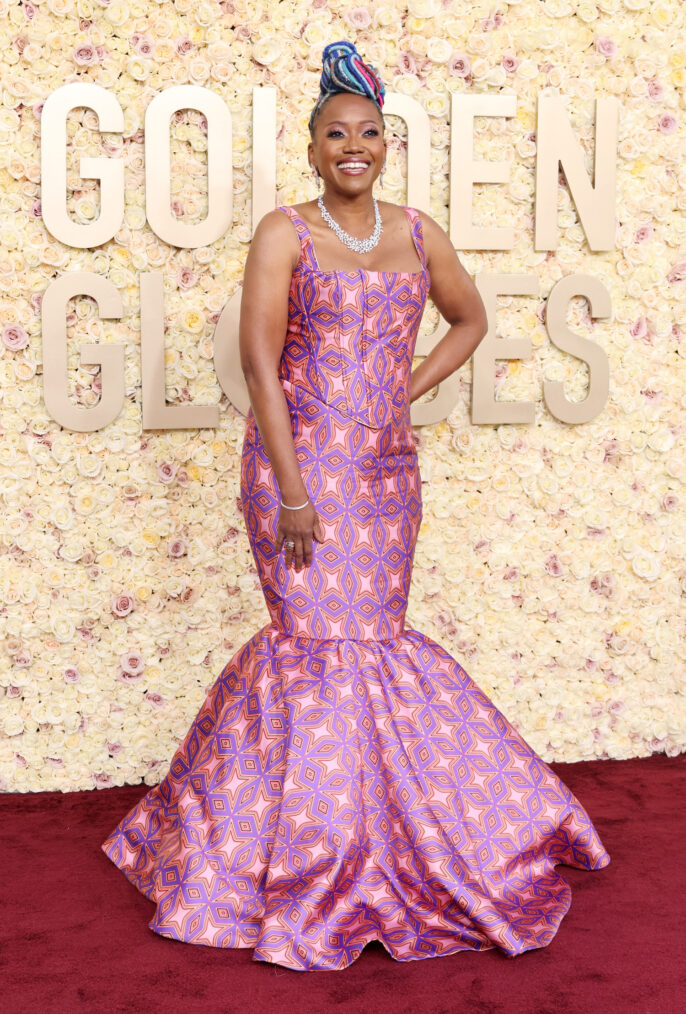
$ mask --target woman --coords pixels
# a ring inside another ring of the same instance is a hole
[[[150,928],[178,940],[220,947],[253,947],[253,958],[300,970],[345,968],[376,938],[401,961],[496,947],[510,957],[549,944],[570,905],[571,893],[556,864],[599,870],[611,861],[584,808],[441,645],[404,624],[415,545],[422,516],[420,480],[410,418],[410,403],[458,368],[471,354],[487,330],[483,304],[443,230],[426,214],[373,199],[372,188],[384,165],[383,85],[350,43],[326,46],[321,91],[310,121],[309,162],[325,187],[319,200],[268,213],[257,228],[246,265],[241,320],[241,359],[251,398],[242,457],[243,515],[271,619],[229,660],[172,761],[168,776],[133,808],[103,845],[107,854],[158,907]],[[414,372],[411,367],[416,334],[428,294],[452,327]]]

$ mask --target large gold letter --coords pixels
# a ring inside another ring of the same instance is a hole
[[[215,405],[171,405],[166,402],[163,275],[159,272],[143,272],[140,277],[140,302],[142,371],[142,429],[171,429],[216,428],[219,424],[219,408]]]
[[[497,116],[510,117],[516,115],[516,96],[505,94],[497,95],[477,94],[473,95],[453,94],[451,101],[450,201],[450,235],[455,248],[465,250],[506,250],[514,247],[514,232],[512,228],[474,226],[472,220],[472,190],[474,182],[503,183],[509,181],[510,163],[473,160],[473,140],[474,120],[476,116]]]
[[[475,282],[482,298],[488,315],[488,331],[473,354],[472,409],[472,423],[531,423],[535,419],[533,402],[496,401],[493,384],[495,360],[500,359],[524,359],[530,357],[532,350],[531,339],[527,337],[502,339],[496,337],[497,295],[538,295],[538,279],[536,275],[518,274],[478,273]]]
[[[93,222],[81,224],[71,220],[66,209],[67,174],[66,167],[66,123],[69,112],[76,108],[85,107],[94,110],[98,118],[100,131],[119,132],[124,130],[124,116],[117,99],[99,85],[86,83],[72,83],[61,86],[46,99],[41,116],[41,191],[42,217],[47,229],[57,240],[72,247],[83,248],[96,247],[112,239],[124,219],[124,173],[122,160],[103,157],[81,157],[78,172],[83,179],[100,179],[100,215]]]
[[[95,406],[88,408],[73,404],[68,396],[68,365],[65,309],[68,299],[85,294],[96,300],[101,318],[120,318],[123,314],[121,297],[114,285],[105,278],[89,272],[73,271],[64,274],[51,283],[44,292],[41,310],[44,399],[47,411],[62,427],[81,432],[91,432],[102,428],[115,420],[121,411],[125,397],[124,346],[120,344],[87,343],[80,346],[81,362],[87,365],[101,365],[102,392],[100,400]]]
[[[431,152],[430,131],[430,118],[419,102],[409,96],[398,93],[388,93],[384,105],[384,115],[397,115],[405,121],[408,130],[407,153],[407,193],[406,202],[408,206],[420,209],[430,215],[430,156]]]
[[[230,112],[220,97],[203,87],[192,85],[178,85],[166,89],[149,103],[145,117],[145,155],[146,211],[149,224],[158,237],[176,247],[192,248],[207,245],[222,237],[231,226],[233,202],[232,164],[232,125]],[[170,209],[171,175],[169,124],[172,113],[185,108],[200,110],[207,120],[208,140],[207,160],[208,164],[208,211],[205,219],[198,223],[184,223],[173,217]]]
[[[587,364],[589,372],[588,394],[582,401],[572,402],[565,398],[563,384],[558,381],[545,380],[543,386],[544,400],[549,411],[562,422],[575,424],[589,421],[601,412],[607,401],[609,390],[609,365],[606,353],[599,345],[573,332],[567,327],[566,318],[568,304],[573,297],[580,295],[587,299],[592,317],[607,318],[611,315],[611,295],[599,279],[588,275],[570,275],[562,278],[555,284],[548,297],[546,309],[546,327],[551,341],[560,349],[578,358]]]
[[[538,96],[537,149],[535,194],[535,250],[555,250],[558,243],[557,199],[558,193],[558,165],[562,167],[590,248],[594,251],[611,250],[614,246],[616,187],[616,165],[618,122],[618,105],[616,99],[607,97],[596,100],[596,122],[593,185],[589,180],[584,164],[583,151],[573,132],[563,100],[558,95]]]

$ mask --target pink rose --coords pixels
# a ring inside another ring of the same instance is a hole
[[[557,577],[562,576],[564,572],[561,562],[556,554],[552,553],[546,560],[545,565],[545,570],[549,575]]]
[[[3,327],[2,334],[2,340],[6,348],[12,351],[17,351],[26,347],[29,343],[29,335],[21,324],[7,324]]]
[[[195,45],[188,36],[182,36],[176,40],[176,50],[179,55],[184,56],[195,48]]]
[[[180,289],[189,289],[197,283],[197,275],[191,268],[183,267],[178,271],[177,278],[177,284]]]
[[[135,602],[133,596],[126,592],[120,592],[112,597],[111,604],[111,611],[116,616],[122,618],[130,614],[135,609]]]
[[[648,323],[647,319],[644,315],[640,315],[630,327],[629,331],[633,338],[643,339],[648,333]]]
[[[347,13],[347,19],[352,28],[359,30],[363,30],[369,27],[372,19],[369,10],[365,7],[358,7],[350,9]]]
[[[104,772],[92,772],[92,778],[94,783],[97,788],[104,788],[112,786],[112,777],[108,774]]]
[[[653,101],[661,101],[664,96],[664,87],[658,79],[655,78],[648,80],[647,87],[649,98]]]
[[[148,692],[145,696],[148,703],[152,706],[156,708],[163,706],[165,702],[163,696],[156,692]]]
[[[675,494],[669,493],[665,494],[661,501],[663,509],[670,512],[674,510],[678,506],[679,500]]]
[[[64,670],[63,674],[63,678],[66,683],[71,684],[77,683],[80,679],[80,673],[76,667],[70,666]]]
[[[670,270],[667,276],[667,280],[671,284],[682,281],[686,278],[686,261],[682,261],[674,265]]]
[[[74,52],[74,60],[78,65],[85,66],[89,66],[98,62],[97,53],[94,47],[91,43],[85,42],[79,45]]]
[[[131,676],[138,676],[143,673],[145,666],[144,660],[140,652],[136,650],[132,650],[120,656],[120,665],[122,670]]]
[[[500,27],[503,23],[504,19],[501,13],[496,13],[489,17],[481,19],[479,26],[480,30],[485,32]]]
[[[187,554],[187,545],[184,539],[178,538],[171,543],[169,547],[169,556],[173,558],[179,558]]]
[[[515,73],[520,64],[519,58],[513,54],[503,54],[501,60],[501,64],[506,73],[511,74]]]
[[[177,466],[166,462],[161,462],[157,467],[157,476],[159,480],[165,484],[170,485],[175,479],[177,470]]]
[[[668,112],[663,114],[662,114],[658,120],[657,126],[660,131],[665,134],[672,134],[676,132],[678,125],[678,118],[672,113]]]
[[[129,674],[125,669],[120,669],[117,675],[118,680],[124,683],[136,683],[140,681],[142,677],[142,674]]]
[[[636,231],[634,236],[634,240],[637,244],[653,238],[654,234],[654,229],[650,224],[646,224],[639,227]]]
[[[139,56],[146,57],[151,57],[154,53],[154,45],[152,39],[144,34],[136,33],[131,38],[131,42],[135,51]]]
[[[413,54],[409,52],[401,52],[398,57],[397,62],[397,66],[399,71],[404,74],[416,74],[416,62]]]
[[[448,62],[448,71],[454,76],[465,78],[469,76],[471,65],[469,57],[465,53],[454,52],[451,56]]]
[[[616,42],[608,36],[598,36],[595,41],[595,50],[607,59],[611,59],[617,55],[618,50]]]
[[[25,0],[23,4],[23,8],[25,16],[28,20],[32,20],[34,18],[36,11],[36,7],[29,0]]]

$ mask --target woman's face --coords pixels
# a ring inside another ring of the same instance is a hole
[[[360,95],[339,92],[326,101],[315,121],[313,138],[308,147],[308,156],[311,167],[317,167],[326,187],[347,194],[355,194],[370,189],[384,166],[386,155],[386,143],[383,137],[383,120],[380,110],[372,100]]]

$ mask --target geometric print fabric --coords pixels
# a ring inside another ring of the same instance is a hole
[[[228,661],[171,761],[168,775],[136,804],[102,845],[105,852],[137,888],[157,905],[150,929],[174,939],[208,946],[253,948],[253,959],[301,970],[346,968],[370,940],[378,940],[400,962],[495,947],[510,957],[550,943],[572,900],[557,864],[595,871],[611,860],[579,801],[442,646],[404,623],[421,511],[421,487],[409,416],[409,369],[429,283],[418,213],[405,208],[422,266],[419,273],[319,272],[307,226],[293,208],[284,208],[299,232],[302,254],[291,285],[288,334],[280,367],[301,472],[324,529],[324,541],[313,544],[313,564],[296,574],[274,550],[279,493],[252,412],[248,415],[241,470],[243,514],[271,620]]]

